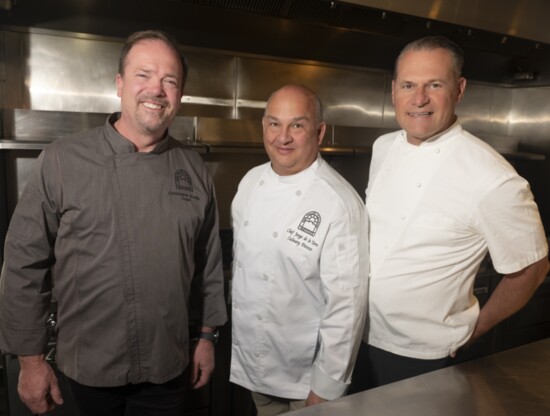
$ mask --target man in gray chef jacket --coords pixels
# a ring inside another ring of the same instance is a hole
[[[462,50],[447,38],[436,36],[419,39],[406,46],[397,59],[392,89],[396,118],[402,130],[382,136],[374,143],[366,200],[370,221],[370,262],[369,319],[354,376],[353,392],[363,389],[356,383],[369,372],[375,386],[389,383],[447,366],[460,348],[470,344],[526,304],[548,272],[548,248],[538,209],[528,184],[501,155],[488,145],[463,129],[455,114],[455,107],[464,95],[466,81],[461,75],[464,58]],[[472,290],[477,270],[488,252],[495,269],[504,276],[481,310]]]
[[[52,297],[57,301],[57,367],[68,379],[82,415],[182,415],[188,378],[194,388],[206,385],[214,368],[213,344],[216,328],[226,322],[221,255],[214,187],[205,165],[197,154],[184,148],[167,132],[178,111],[188,70],[184,57],[171,37],[161,31],[143,31],[131,35],[122,48],[116,80],[117,94],[121,100],[121,112],[110,115],[104,126],[50,143],[41,154],[12,217],[5,244],[5,257],[0,284],[0,350],[18,355],[21,369],[18,388],[21,399],[33,413],[44,413],[63,403],[56,374],[43,356],[47,340],[46,321]],[[189,298],[201,303],[198,342],[191,348],[189,336]]]

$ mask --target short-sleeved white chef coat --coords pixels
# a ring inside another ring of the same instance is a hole
[[[408,144],[404,130],[382,136],[374,144],[366,202],[370,223],[370,249],[371,273],[369,299],[369,320],[368,343],[374,346],[399,355],[423,359],[434,359],[446,357],[466,342],[472,333],[479,314],[479,305],[472,292],[475,276],[488,249],[496,271],[506,274],[518,271],[544,257],[548,250],[538,210],[528,184],[503,157],[487,144],[462,129],[458,121],[448,131],[417,146]]]

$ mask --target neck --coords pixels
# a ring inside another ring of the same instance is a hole
[[[138,153],[139,152],[150,152],[154,149],[157,144],[164,137],[164,133],[162,136],[158,137],[148,134],[141,134],[138,132],[132,131],[126,127],[120,117],[114,124],[113,126],[121,135],[132,143],[133,143]]]

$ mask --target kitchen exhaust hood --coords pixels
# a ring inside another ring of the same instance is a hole
[[[332,1],[324,0],[158,0],[153,3],[146,0],[89,0],[82,2],[67,0],[51,0],[44,2],[29,0],[1,1],[7,10],[0,9],[0,18],[5,25],[49,29],[114,37],[125,37],[133,31],[148,28],[164,29],[174,34],[183,45],[295,59],[316,61],[391,71],[396,55],[407,42],[423,36],[438,34],[450,37],[464,48],[466,55],[465,76],[472,80],[507,85],[546,85],[550,83],[550,34],[546,29],[546,20],[550,13],[550,3],[544,0],[463,0],[455,2],[436,0],[399,1],[381,0]]]

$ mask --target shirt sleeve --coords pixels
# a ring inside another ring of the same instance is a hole
[[[519,271],[541,259],[548,254],[548,246],[537,205],[527,182],[513,171],[492,181],[489,187],[490,191],[485,194],[481,200],[476,215],[476,225],[486,240],[494,267],[500,273],[507,274]]]
[[[223,273],[221,244],[219,234],[218,216],[217,205],[215,197],[214,186],[208,174],[206,172],[209,195],[209,201],[205,208],[204,221],[199,231],[195,249],[195,274],[193,280],[193,284],[191,297],[191,301],[200,297],[202,304],[199,308],[203,311],[199,319],[202,326],[217,327],[222,326],[227,320],[227,314],[224,293],[224,280]],[[203,296],[197,296],[197,290]]]
[[[0,280],[0,349],[6,352],[21,355],[37,355],[43,352],[47,342],[46,322],[51,301],[52,283],[50,268],[55,260],[53,250],[59,224],[60,215],[58,208],[61,195],[61,174],[58,154],[53,146],[41,154],[35,163],[33,172],[21,195],[11,220],[6,239],[4,263]]]
[[[367,228],[366,213],[361,203],[355,210],[350,207],[347,213],[331,224],[321,256],[321,276],[326,302],[319,333],[319,349],[313,366],[311,386],[311,390],[324,399],[332,400],[344,395],[350,380],[361,338],[366,312],[368,283]]]

